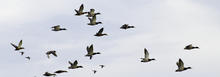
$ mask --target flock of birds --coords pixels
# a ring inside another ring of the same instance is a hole
[[[77,10],[75,9],[76,14],[74,15],[79,16],[86,14],[87,14],[86,17],[88,17],[89,21],[88,25],[93,26],[100,24],[102,24],[102,22],[97,22],[96,19],[96,15],[100,15],[102,13],[95,13],[95,9],[90,9],[90,11],[88,12],[84,12],[84,7],[82,3],[79,9],[80,10]],[[91,45],[86,47],[87,53],[85,56],[85,57],[89,57],[90,61],[92,59],[94,55],[101,54],[100,52],[94,52],[93,45],[93,44]],[[177,63],[176,61],[176,63],[178,67],[176,70],[176,72],[180,72],[188,69],[191,69],[191,67],[186,67],[184,66],[184,62],[183,62],[180,57]],[[154,58],[149,58],[149,53],[147,49],[145,47],[144,50],[144,58],[141,58],[141,62],[149,62],[155,60]],[[71,65],[67,68],[70,69],[74,69],[83,68],[83,66],[78,65],[78,61],[76,59],[73,63],[70,61],[67,62]],[[45,76],[53,76],[55,77],[57,74],[69,72],[65,70],[58,70],[53,73],[46,72],[42,75]],[[24,47],[22,47],[22,41],[21,39],[18,45],[16,45],[12,43],[11,44],[15,49],[15,51],[18,51],[24,49]],[[52,51],[48,51],[45,53],[48,59],[50,58],[50,55],[52,55],[56,57],[57,57],[56,51],[54,50],[50,50]],[[52,31],[57,31],[68,30],[65,28],[61,28],[60,25],[57,25],[52,27]],[[104,28],[102,28],[93,36],[102,37],[100,36],[105,36],[108,34],[104,33],[103,32]],[[194,47],[191,43],[190,45],[185,46],[184,50],[200,49],[198,48],[200,47],[195,46]],[[134,26],[130,26],[127,24],[125,24],[121,26],[120,29],[126,29],[124,30],[131,28],[135,28]],[[106,66],[104,65],[100,65],[99,64],[100,68],[104,68]],[[32,58],[29,56],[24,57],[29,60]],[[94,74],[98,71],[96,70],[92,70]],[[24,55],[24,52],[20,52],[21,55]]]

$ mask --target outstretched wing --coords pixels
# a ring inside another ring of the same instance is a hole
[[[22,43],[22,41],[21,39],[18,45],[18,47],[21,47]]]
[[[17,48],[17,46],[12,43],[10,43],[13,47]]]
[[[73,63],[72,62],[68,61],[68,62],[72,67]]]
[[[102,33],[104,29],[105,28],[101,28],[98,32],[99,34],[103,34]]]
[[[54,53],[52,53],[56,58],[57,56],[57,55],[54,51]]]
[[[76,66],[77,66],[78,63],[77,60],[75,60],[73,65]]]
[[[84,7],[82,3],[79,9],[79,12],[83,12]]]
[[[184,69],[184,64],[182,60],[180,58],[179,61],[176,63],[179,69]]]
[[[149,54],[146,48],[144,50],[144,54],[146,59],[149,59]]]

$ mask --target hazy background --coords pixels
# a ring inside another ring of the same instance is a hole
[[[42,77],[43,72],[53,72],[60,69],[65,70],[69,67],[68,61],[78,60],[79,65],[85,66],[83,69],[69,70],[69,73],[60,74],[58,77],[148,77],[219,77],[220,65],[220,51],[219,47],[220,41],[220,9],[219,0],[0,0],[0,44],[1,48],[0,61],[0,77]],[[84,16],[74,16],[75,12],[74,9],[78,9],[82,3],[86,12],[93,8],[102,15],[97,16],[97,20],[104,23],[93,27],[86,24],[90,21]],[[84,56],[86,53],[86,46],[90,45],[94,43],[94,50],[103,53],[100,55],[95,55],[92,60]],[[192,69],[179,73],[174,72],[177,68],[176,63],[181,57],[187,67],[191,65]],[[139,58],[144,57],[143,51],[145,47],[148,49],[151,58],[156,58],[156,60],[148,63],[141,63]],[[20,50],[25,52],[24,56],[22,56],[14,50],[10,43],[18,44],[21,39],[23,40],[23,45],[26,49]],[[49,50],[57,50],[58,58],[52,56],[51,59],[47,59],[45,52]],[[106,33],[110,36],[97,37],[93,36],[98,30],[104,26],[104,33]],[[56,25],[67,28],[67,31],[55,32],[51,31],[51,27]],[[182,49],[188,44],[192,44],[200,47],[200,49],[188,51]],[[136,26],[135,29],[122,30],[118,28],[125,23]],[[99,68],[98,64],[103,64],[107,66],[102,69]],[[30,55],[31,60],[29,61],[23,57]],[[92,71],[95,68],[98,72],[94,75]]]

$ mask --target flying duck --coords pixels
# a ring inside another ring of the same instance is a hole
[[[142,59],[141,62],[149,62],[156,59],[153,59],[155,58],[149,59],[149,54],[146,48],[144,48],[144,58],[140,58]]]
[[[25,48],[20,46],[22,46],[22,41],[21,39],[18,45],[18,46],[12,43],[10,43],[15,49],[15,51],[17,51]]]
[[[68,72],[65,70],[58,70],[53,73],[57,73],[58,74]]]
[[[98,65],[102,68],[104,68],[106,66],[102,65]]]
[[[26,59],[30,60],[30,57],[28,56],[24,58],[26,58]]]
[[[130,26],[127,24],[125,24],[121,26],[120,29],[126,29],[124,30],[131,28],[136,28],[134,26]]]
[[[88,45],[87,48],[87,54],[84,56],[90,57],[90,61],[92,59],[93,55],[100,54],[102,53],[98,52],[94,52],[93,48],[93,44],[89,47]]]
[[[181,72],[188,69],[191,69],[191,67],[184,67],[184,64],[182,60],[180,58],[179,61],[176,63],[178,67],[179,68],[175,71],[177,72]]]
[[[50,72],[46,72],[42,75],[45,76],[51,76],[55,77],[56,75],[57,74],[48,73]]]
[[[92,26],[100,24],[102,24],[102,22],[96,22],[96,15],[95,15],[91,18],[88,17],[88,18],[90,21],[91,22],[87,24],[91,26]]]
[[[183,49],[188,50],[195,49],[199,49],[199,47],[195,46],[197,47],[192,46],[192,44],[185,46],[185,48]]]
[[[55,56],[56,58],[57,56],[56,51],[54,50],[50,50],[52,51],[47,51],[46,54],[49,59],[50,57],[51,54]]]
[[[20,52],[21,55],[25,54],[23,53],[25,52]]]
[[[87,17],[92,17],[96,15],[99,15],[101,13],[95,13],[95,9],[90,9],[90,13],[89,11],[87,16],[86,14]]]
[[[92,70],[94,74],[98,71],[96,70]]]
[[[60,25],[57,25],[50,28],[53,28],[52,31],[57,31],[68,30],[65,28],[60,28]]]
[[[72,65],[67,68],[71,69],[83,68],[83,66],[78,66],[78,63],[76,59],[74,62],[75,63],[73,63],[69,61],[69,64]]]
[[[104,29],[105,28],[101,28],[94,36],[100,37],[108,34],[105,33],[102,33]]]
[[[80,10],[77,10],[75,9],[76,14],[74,15],[78,16],[82,15],[87,13],[88,12],[83,12],[84,7],[82,3],[79,9]]]

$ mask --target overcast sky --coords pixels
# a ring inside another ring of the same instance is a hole
[[[69,73],[59,74],[58,77],[220,77],[220,63],[220,48],[220,9],[219,0],[0,0],[0,36],[1,34],[0,43],[1,49],[0,62],[0,77],[42,77],[43,72],[53,72],[57,70],[67,70],[69,65],[68,61],[78,60],[78,64],[83,66],[85,68],[69,70]],[[97,20],[104,23],[96,26],[88,26],[89,19],[85,16],[74,16],[75,12],[74,9],[78,9],[81,4],[84,4],[84,9],[88,11],[93,8],[102,14],[97,16]],[[92,44],[94,45],[94,51],[100,51],[101,55],[95,55],[92,60],[84,56],[87,52],[85,47]],[[186,65],[192,67],[192,69],[177,73],[175,71],[177,68],[176,63],[180,57]],[[21,56],[18,51],[14,51],[14,48],[9,44],[12,43],[17,44],[22,38],[23,44],[25,54]],[[141,63],[139,58],[144,57],[144,48],[147,48],[150,54],[150,58],[154,58],[157,60],[147,63]],[[51,50],[56,50],[59,57],[52,57],[49,59],[46,57],[45,52]],[[98,30],[104,26],[104,33],[108,33],[108,36],[98,37],[93,36]],[[66,31],[55,32],[51,31],[51,27],[56,25],[67,28]],[[133,29],[123,30],[119,29],[122,24],[128,24],[133,25],[137,28]],[[192,44],[201,48],[188,51],[182,49],[187,45]],[[99,68],[100,63],[106,65],[106,67],[102,69]],[[31,60],[29,61],[24,58],[26,56],[30,56]],[[98,71],[94,76],[92,71],[94,69]]]

